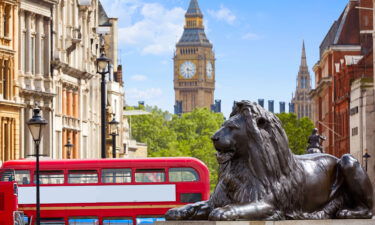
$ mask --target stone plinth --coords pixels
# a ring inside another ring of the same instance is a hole
[[[363,219],[353,220],[298,220],[276,221],[175,221],[157,222],[156,225],[375,225],[375,219]]]

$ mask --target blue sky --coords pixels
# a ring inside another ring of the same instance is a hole
[[[225,115],[229,114],[234,100],[250,100],[255,101],[259,98],[275,100],[277,113],[279,100],[289,102],[296,85],[296,78],[300,62],[302,40],[305,40],[307,57],[310,73],[313,78],[312,66],[319,60],[319,45],[332,24],[339,16],[349,0],[275,0],[271,1],[237,0],[199,0],[200,7],[204,15],[207,36],[213,44],[216,55],[216,84],[215,99],[222,99],[222,109]],[[184,21],[184,14],[191,0],[101,0],[109,16],[119,18],[119,52],[124,76],[126,101],[127,105],[136,105],[139,100],[145,101],[147,105],[155,105],[165,110],[173,112],[174,99],[173,80],[173,54],[175,45],[182,34]]]

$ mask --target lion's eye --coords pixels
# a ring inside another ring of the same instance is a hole
[[[239,129],[239,125],[235,123],[231,122],[233,123],[228,123],[227,126],[228,128],[233,129]]]

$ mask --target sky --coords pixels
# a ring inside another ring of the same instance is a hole
[[[215,99],[222,99],[222,110],[225,116],[229,115],[234,101],[246,100],[255,101],[260,98],[275,101],[275,113],[279,110],[279,101],[290,102],[296,86],[296,82],[301,56],[302,41],[305,40],[307,60],[312,80],[314,76],[312,68],[319,59],[319,46],[334,21],[339,17],[349,0],[276,0],[270,1],[238,0],[197,0],[204,15],[206,34],[213,45],[216,56],[216,82]],[[174,98],[173,81],[173,57],[175,46],[182,34],[184,23],[184,15],[191,0],[100,0],[109,17],[119,17],[119,60],[123,67],[123,76],[125,88],[126,105],[137,105],[138,101],[144,101],[148,105],[155,106],[173,113]]]

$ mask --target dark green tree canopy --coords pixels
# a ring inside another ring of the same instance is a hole
[[[282,114],[277,114],[278,117],[281,121],[289,140],[289,146],[293,153],[296,154],[304,154],[306,153],[306,149],[308,145],[308,137],[310,136],[314,126],[312,122],[309,118],[305,117],[298,119],[296,114],[292,113],[280,113]]]

